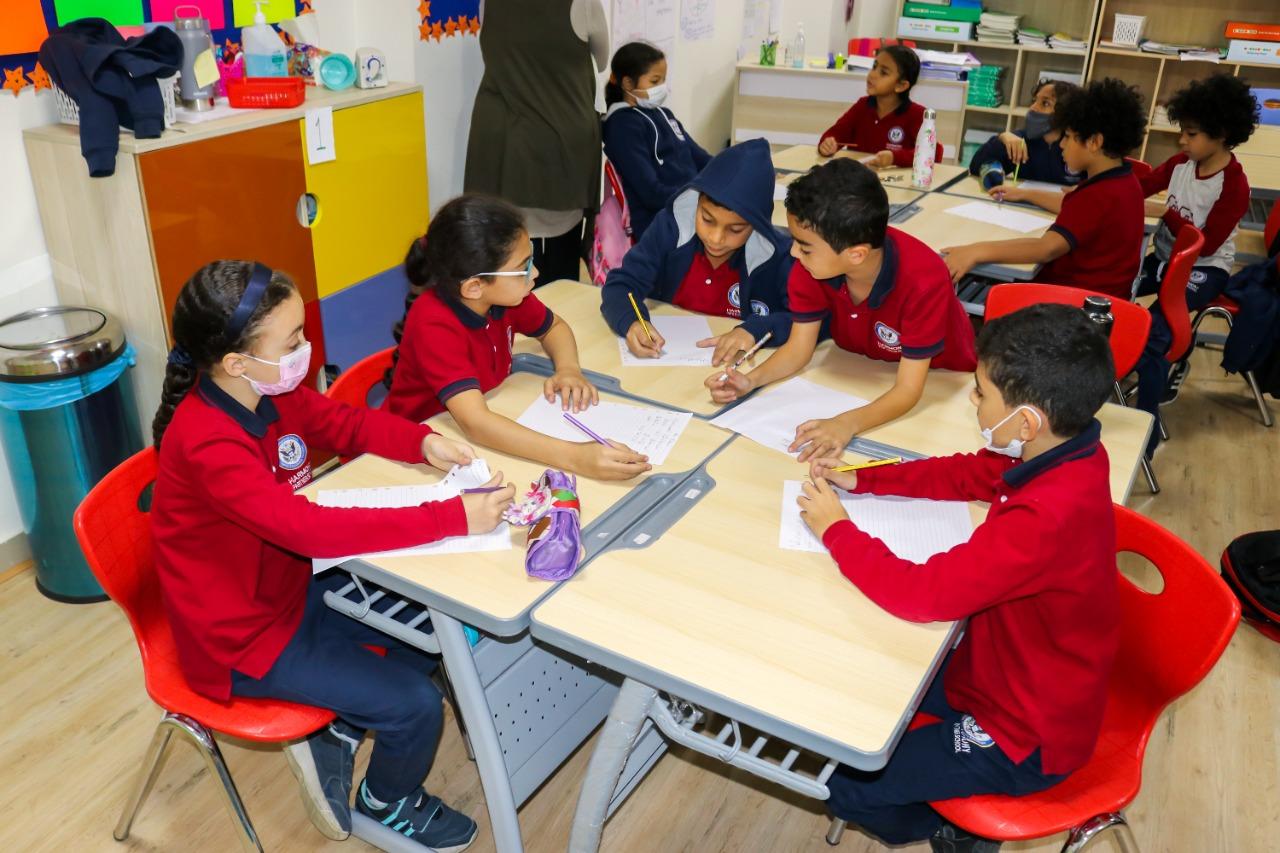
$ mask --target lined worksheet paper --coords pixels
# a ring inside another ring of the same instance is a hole
[[[604,401],[573,416],[602,438],[622,443],[639,453],[646,454],[653,465],[662,465],[688,425],[691,415],[650,406],[634,405]],[[574,442],[591,441],[589,436],[566,420],[559,401],[551,403],[539,396],[516,421],[524,426],[547,436]]]
[[[982,201],[973,201],[945,209],[946,213],[972,220],[1002,227],[1022,233],[1030,233],[1043,230],[1052,224],[1050,220],[1014,209],[1010,206],[1004,206]]]
[[[968,504],[954,501],[938,501],[891,496],[854,495],[838,490],[842,505],[856,526],[863,531],[882,540],[897,557],[921,564],[934,554],[943,553],[971,538],[973,527]],[[802,493],[802,481],[788,481],[783,482],[779,537],[780,549],[826,553],[826,548],[807,527],[801,517],[798,499]]]
[[[463,489],[483,486],[492,476],[485,460],[476,460],[468,466],[454,466],[439,483],[427,485],[393,486],[330,490],[319,490],[315,501],[319,506],[352,508],[399,508],[419,505],[424,502],[445,500],[459,495]],[[313,558],[313,573],[318,573],[351,559],[362,558],[441,555],[503,550],[508,550],[512,547],[508,525],[504,522],[491,533],[452,537],[411,548],[361,554],[338,558]]]
[[[822,386],[802,378],[794,378],[777,385],[714,418],[712,424],[731,430],[763,445],[786,453],[794,440],[797,426],[809,420],[830,418],[868,404],[867,400]]]
[[[712,337],[712,330],[705,317],[655,316],[648,321],[657,331],[665,341],[661,356],[657,358],[644,358],[633,355],[627,347],[625,339],[618,338],[622,367],[665,367],[680,366],[711,367],[714,347],[699,348],[695,345],[698,341]]]

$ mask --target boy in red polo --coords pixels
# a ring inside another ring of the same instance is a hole
[[[979,360],[972,397],[986,448],[979,452],[841,474],[837,457],[815,460],[800,503],[804,520],[830,551],[840,571],[880,607],[901,618],[917,622],[969,619],[965,635],[930,687],[920,709],[935,720],[906,732],[883,771],[871,774],[840,767],[829,781],[829,811],[894,845],[929,838],[934,851],[994,851],[1000,846],[947,825],[927,803],[978,794],[1024,795],[1049,788],[1088,762],[1101,727],[1110,670],[1119,644],[1120,617],[1108,459],[1094,415],[1109,395],[1114,376],[1109,344],[1079,307],[1042,303],[987,323],[978,341]],[[920,565],[901,559],[850,521],[831,485],[857,493],[990,503],[990,512],[969,541]]]
[[[814,353],[823,321],[829,320],[831,337],[840,348],[879,360],[899,363],[895,385],[868,405],[832,418],[801,423],[790,451],[800,451],[799,461],[842,451],[854,435],[905,414],[920,400],[930,366],[969,372],[976,364],[973,329],[952,287],[945,266],[937,254],[915,238],[887,226],[889,200],[874,172],[853,160],[840,159],[812,169],[789,186],[785,203],[797,263],[792,269],[787,286],[793,324],[788,341],[749,374],[718,372],[705,380],[715,402],[729,403],[768,383],[784,379],[805,368]]]
[[[1053,126],[1063,133],[1060,143],[1067,168],[1088,175],[1068,194],[1000,186],[991,191],[1009,201],[1029,201],[1059,215],[1053,225],[1041,237],[981,242],[942,250],[953,279],[957,282],[976,265],[986,263],[1043,263],[1036,281],[1088,289],[1128,301],[1139,269],[1144,227],[1144,198],[1141,186],[1123,158],[1140,144],[1145,130],[1145,114],[1137,90],[1114,78],[1105,78],[1056,103]]]

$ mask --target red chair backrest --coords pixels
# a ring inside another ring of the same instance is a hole
[[[154,569],[153,546],[147,488],[157,479],[158,451],[150,447],[131,456],[106,475],[85,497],[73,514],[73,529],[88,566],[103,589],[128,616],[140,652],[145,676],[150,680],[149,662],[155,657],[176,658],[176,648],[162,603],[158,579]]]
[[[364,358],[340,374],[338,378],[325,392],[326,396],[333,400],[358,408],[368,408],[368,397],[371,390],[382,382],[387,370],[392,366],[395,347],[390,347]]]
[[[1157,523],[1129,509],[1116,504],[1117,552],[1135,552],[1150,561],[1163,578],[1163,589],[1157,593],[1146,592],[1121,575],[1119,585],[1122,613],[1120,647],[1112,672],[1109,691],[1115,703],[1150,718],[1152,725],[1161,710],[1204,678],[1225,650],[1240,618],[1240,604],[1215,569],[1189,545]]]
[[[1129,164],[1134,175],[1140,180],[1146,177],[1152,173],[1153,167],[1149,164],[1136,158],[1126,157],[1125,162]]]
[[[1159,304],[1161,312],[1172,333],[1172,341],[1165,358],[1171,362],[1178,361],[1191,344],[1192,329],[1186,301],[1186,289],[1196,261],[1204,244],[1203,233],[1191,225],[1184,225],[1176,238],[1172,253],[1159,288]]]
[[[1127,376],[1134,368],[1145,347],[1151,324],[1151,316],[1147,310],[1133,303],[1119,300],[1111,296],[1073,287],[1049,284],[1010,283],[998,285],[989,292],[986,304],[985,317],[990,320],[1032,305],[1046,303],[1065,304],[1082,307],[1087,296],[1101,296],[1110,300],[1114,320],[1110,338],[1117,380]]]

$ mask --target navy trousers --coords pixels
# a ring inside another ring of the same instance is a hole
[[[1018,764],[1010,760],[972,717],[948,706],[943,687],[945,668],[935,679],[920,708],[940,721],[906,732],[884,769],[868,773],[840,766],[827,782],[831,794],[826,806],[831,814],[858,826],[888,844],[902,844],[930,838],[944,821],[928,802],[987,793],[1025,795],[1049,788],[1066,776],[1043,773],[1038,750]]]
[[[232,693],[237,696],[280,699],[330,709],[356,728],[375,730],[377,736],[365,778],[371,794],[383,802],[395,802],[421,786],[432,764],[440,736],[443,714],[441,695],[429,676],[436,666],[435,658],[327,607],[322,594],[349,581],[344,574],[332,577],[312,579],[302,622],[270,670],[260,680],[232,671]],[[364,647],[367,643],[387,649],[385,658]]]
[[[1158,300],[1151,305],[1152,324],[1147,344],[1136,368],[1138,380],[1137,408],[1150,413],[1159,421],[1159,402],[1168,383],[1170,364],[1166,358],[1172,344],[1172,332],[1160,309]],[[1225,287],[1230,277],[1228,272],[1218,267],[1194,267],[1185,292],[1189,312],[1197,312],[1219,295]],[[1143,273],[1137,293],[1141,296],[1157,293],[1165,265],[1153,254],[1146,257],[1143,266]],[[1147,449],[1149,458],[1160,441],[1158,425],[1152,432]],[[1178,353],[1179,359],[1186,354]]]

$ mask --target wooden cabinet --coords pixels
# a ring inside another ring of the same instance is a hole
[[[178,293],[196,268],[217,259],[257,260],[291,275],[306,303],[306,330],[315,350],[310,380],[327,360],[326,343],[334,340],[340,368],[390,344],[390,326],[402,310],[406,284],[400,267],[411,241],[424,232],[429,214],[422,91],[416,86],[395,84],[380,90],[309,91],[307,104],[297,109],[246,111],[197,125],[179,125],[153,141],[122,134],[115,176],[91,179],[80,155],[77,128],[58,125],[28,130],[25,139],[60,302],[98,306],[118,315],[139,353],[138,391],[140,418],[148,424],[156,408],[170,339],[168,324]],[[307,159],[304,124],[307,108],[332,107],[336,160],[311,166]]]

